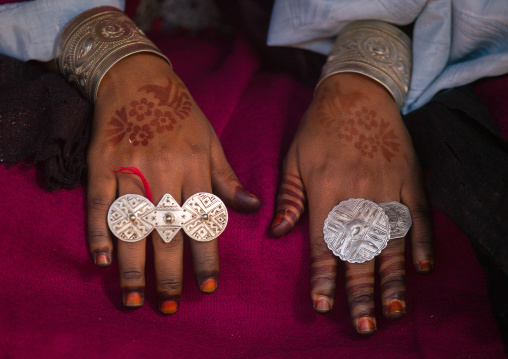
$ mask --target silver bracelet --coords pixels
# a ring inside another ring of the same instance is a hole
[[[328,77],[334,74],[346,72],[351,72],[363,74],[383,85],[391,93],[400,109],[404,104],[409,88],[412,66],[411,40],[406,34],[396,27],[383,21],[359,21],[350,24],[344,28],[337,38],[329,54],[327,61],[322,70],[321,76],[316,88]]]
[[[135,53],[146,52],[155,54],[163,58],[172,66],[167,58],[146,36],[127,15],[115,8],[107,6],[102,6],[84,12],[73,19],[64,29],[57,40],[55,48],[55,61],[60,74],[69,82],[79,89],[82,94],[93,103],[95,103],[100,82],[109,69],[120,60]]]

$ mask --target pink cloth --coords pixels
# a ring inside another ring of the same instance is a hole
[[[95,267],[87,250],[85,188],[49,193],[39,187],[36,171],[28,165],[0,166],[0,227],[3,233],[0,243],[1,280],[0,339],[0,358],[64,358],[75,357],[144,358],[247,358],[251,357],[280,358],[324,357],[329,358],[499,358],[504,356],[500,336],[490,311],[482,269],[477,262],[466,237],[441,213],[434,211],[436,239],[436,270],[426,277],[416,274],[411,265],[407,265],[407,316],[396,323],[378,316],[378,332],[372,338],[362,338],[354,332],[350,323],[341,265],[338,280],[337,301],[331,314],[321,315],[313,311],[309,293],[310,288],[308,222],[306,216],[292,233],[278,240],[268,234],[282,161],[301,117],[311,100],[313,90],[287,75],[260,70],[258,59],[240,35],[235,41],[181,37],[154,39],[166,54],[217,131],[231,165],[246,188],[260,197],[264,204],[259,213],[247,215],[230,212],[230,223],[219,241],[221,268],[219,288],[213,295],[202,294],[195,285],[188,247],[185,254],[184,285],[180,310],[171,316],[159,315],[155,298],[153,256],[148,257],[146,301],[144,307],[134,311],[124,309],[121,300],[116,263],[106,270]],[[497,114],[507,121],[508,115],[505,111]],[[507,87],[506,79],[496,85]]]

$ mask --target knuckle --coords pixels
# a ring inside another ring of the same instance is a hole
[[[144,273],[138,269],[129,268],[124,270],[121,273],[121,278],[126,281],[134,281],[142,279],[144,277]]]
[[[388,278],[382,282],[381,287],[382,285],[383,290],[392,289],[404,290],[405,286],[405,280],[404,276],[397,276],[399,277]]]
[[[158,281],[158,286],[159,290],[162,290],[167,292],[172,295],[180,294],[182,285],[180,280],[178,278],[174,277],[164,277]]]
[[[356,293],[351,294],[349,302],[350,302],[351,307],[362,306],[371,306],[374,300],[374,296],[373,293],[362,292],[358,292]]]
[[[95,197],[88,198],[87,204],[88,206],[88,211],[104,212],[104,213],[108,211],[112,203],[111,201],[106,199],[102,197],[97,197],[93,196]]]
[[[414,221],[430,221],[431,216],[431,212],[430,207],[426,204],[419,204],[410,209],[410,212],[412,217]]]
[[[418,235],[420,236],[416,236],[414,245],[418,248],[421,249],[425,249],[433,246],[433,241],[431,237],[426,235]]]
[[[91,245],[95,245],[101,243],[105,241],[109,241],[109,234],[108,232],[98,228],[93,228],[88,231],[88,238],[89,242]]]
[[[205,255],[198,259],[198,265],[202,268],[210,269],[218,266],[218,259],[215,255],[207,254],[209,255]]]

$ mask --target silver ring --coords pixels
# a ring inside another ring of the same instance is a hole
[[[387,202],[379,204],[363,199],[350,199],[341,202],[330,211],[323,227],[324,240],[331,251],[342,260],[352,263],[362,263],[372,259],[379,254],[387,245],[389,240],[402,237],[406,235],[412,223],[409,209],[404,205],[398,202]]]
[[[111,231],[118,239],[128,242],[135,242],[147,237],[155,228],[165,243],[169,243],[181,228],[191,238],[197,241],[210,241],[218,237],[226,228],[228,220],[228,214],[225,204],[216,196],[210,193],[200,192],[188,198],[182,208],[170,194],[165,194],[156,207],[145,197],[135,194],[128,194],[120,197],[110,206],[107,216],[108,225]]]

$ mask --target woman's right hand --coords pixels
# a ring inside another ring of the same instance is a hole
[[[129,56],[117,63],[107,73],[100,85],[95,109],[92,136],[88,154],[88,232],[89,246],[96,265],[103,267],[111,264],[114,239],[109,231],[106,218],[109,207],[117,197],[127,194],[145,195],[142,183],[139,177],[113,173],[119,167],[136,167],[144,174],[150,186],[156,205],[165,193],[171,194],[180,205],[188,198],[198,192],[216,193],[229,207],[242,212],[255,212],[261,207],[259,199],[245,190],[227,162],[220,143],[212,127],[191,96],[185,86],[167,63],[158,56],[143,53]],[[182,262],[184,237],[181,229],[169,243],[165,243],[156,230],[151,233],[154,250],[154,258],[159,308],[162,313],[170,314],[176,311],[179,305],[182,286]],[[124,306],[136,309],[143,304],[145,291],[145,262],[146,238],[136,242],[117,241],[117,253]],[[197,285],[203,293],[212,293],[217,288],[219,269],[217,238],[209,242],[190,241]]]

